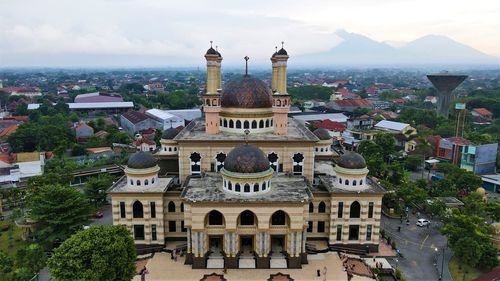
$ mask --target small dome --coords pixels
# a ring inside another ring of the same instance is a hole
[[[288,55],[286,50],[283,48],[281,48],[277,53],[277,55]]]
[[[249,75],[245,75],[240,78],[231,81],[226,84],[222,91],[221,102],[222,107],[249,108],[272,108],[272,93],[269,87],[264,82]]]
[[[162,139],[170,139],[170,140],[175,138],[178,133],[177,129],[173,128],[166,129],[168,130],[163,131],[162,135]]]
[[[157,160],[153,157],[151,153],[142,151],[139,151],[132,155],[128,160],[127,164],[128,168],[137,169],[145,169],[155,167],[157,164]]]
[[[211,47],[207,50],[206,55],[221,55],[212,47]]]
[[[239,146],[230,151],[227,156],[224,162],[224,169],[231,172],[242,173],[257,173],[266,171],[270,169],[270,164],[268,159],[262,150],[257,147],[253,145],[245,144],[246,145]]]
[[[321,140],[328,140],[332,139],[332,138],[327,130],[322,128],[318,128],[312,133]]]
[[[338,166],[343,168],[350,169],[361,169],[366,168],[366,163],[364,158],[360,154],[353,152],[345,152],[337,163]]]

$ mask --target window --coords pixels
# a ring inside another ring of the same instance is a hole
[[[326,205],[322,200],[318,206],[318,212],[321,213],[325,213],[326,211]]]
[[[229,128],[234,128],[234,121],[231,119],[229,122]]]
[[[349,235],[348,239],[351,240],[359,240],[359,225],[350,225],[349,228]]]
[[[134,185],[134,182],[131,178],[130,183],[130,185]]]
[[[318,221],[318,225],[317,230],[318,228],[318,233],[324,233],[325,231],[325,222],[323,221]]]
[[[286,223],[286,215],[284,211],[278,210],[280,211],[277,211],[272,215],[271,222],[272,225],[285,225]]]
[[[180,208],[180,212],[184,212],[184,205],[185,204],[181,203]]]
[[[363,185],[363,180],[360,180],[360,183],[358,184]]]
[[[373,218],[374,204],[373,202],[369,202],[368,213],[368,218]]]
[[[269,120],[268,118],[265,122],[265,127],[268,128],[269,126]]]
[[[345,181],[345,185],[349,185],[349,180],[347,178]]]
[[[140,186],[141,184],[140,180],[137,180],[136,183],[137,186]]]
[[[261,120],[259,122],[259,128],[264,128],[264,122],[265,121]]]
[[[303,160],[304,162],[304,155],[303,157],[302,153],[297,153],[292,157],[293,161],[293,174],[296,175],[302,175],[303,169],[303,164],[304,166]]]
[[[351,185],[356,186],[357,185],[357,181],[355,180],[353,180],[353,184]]]
[[[342,178],[339,178],[339,183],[342,184]]]
[[[151,182],[152,182],[153,185],[155,181],[155,178],[152,178]]]
[[[257,183],[254,184],[253,192],[259,192],[259,184]]]
[[[236,192],[240,192],[241,191],[241,187],[239,183],[238,182],[235,186],[235,190]]]
[[[182,232],[186,232],[188,230],[185,228],[185,224],[184,221],[181,221],[181,230]]]
[[[157,240],[157,231],[156,224],[152,224],[151,226],[152,240],[155,241]]]
[[[350,218],[360,218],[360,206],[359,202],[355,201],[350,205]]]
[[[311,201],[309,204],[309,213],[313,213],[314,211],[314,205]]]
[[[271,169],[272,167],[274,171],[279,172],[278,163],[279,158],[277,154],[273,152],[269,154],[268,155],[268,159],[270,163]]]
[[[156,206],[155,202],[150,202],[150,206],[151,218],[156,218]]]
[[[120,217],[122,218],[126,218],[126,215],[125,202],[120,202]]]
[[[265,181],[262,185],[262,191],[265,191],[266,189],[266,183]]]
[[[245,193],[249,193],[250,191],[250,185],[249,184],[245,184],[244,187],[244,191]]]
[[[145,179],[144,184],[146,185],[150,184],[149,183],[148,179]]]
[[[313,230],[313,222],[312,221],[308,221],[308,225],[307,232],[312,232]]]
[[[257,122],[258,121],[254,120],[252,122],[252,129],[257,129]]]
[[[228,190],[232,190],[232,183],[230,180],[228,183]]]
[[[134,239],[137,240],[144,240],[145,236],[144,233],[144,225],[134,225]]]
[[[201,156],[199,153],[195,152],[193,153],[192,153],[190,157],[191,165],[191,174],[193,175],[197,174],[201,174]]]
[[[224,119],[223,122],[223,127],[228,127],[228,124],[227,119]]]
[[[367,225],[367,229],[366,238],[367,241],[371,241],[372,239],[371,240],[372,236],[372,225]]]
[[[171,200],[168,204],[168,212],[175,212],[175,203],[172,201]]]
[[[336,230],[336,239],[337,241],[341,241],[342,239],[342,225],[337,225]]]
[[[244,128],[245,129],[249,129],[250,125],[249,121],[245,120],[247,121],[244,121],[243,129]]]
[[[240,129],[241,127],[241,122],[242,121],[238,120],[236,122],[236,128]]]
[[[211,225],[223,225],[224,221],[223,216],[219,211],[213,210],[208,215],[208,224]]]
[[[169,221],[169,232],[176,232],[176,221]]]
[[[143,218],[143,206],[141,202],[139,201],[135,201],[133,205],[133,218]]]
[[[343,202],[339,202],[338,209],[338,213],[337,211],[338,215],[338,218],[342,218],[343,216],[343,209],[344,205],[343,207]]]
[[[216,158],[216,171],[219,172],[224,166],[224,162],[226,158],[226,154],[221,152],[217,154],[215,158]]]
[[[240,214],[240,225],[255,225],[255,217],[254,213],[248,210],[246,210]]]

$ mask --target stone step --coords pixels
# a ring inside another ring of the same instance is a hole
[[[270,263],[270,268],[287,268],[287,263],[286,259],[282,259],[278,258],[279,259],[273,258],[271,256]]]
[[[241,258],[240,256],[239,263],[239,268],[256,268],[256,264],[255,259],[251,258]]]
[[[210,269],[223,269],[224,267],[224,260],[222,259],[215,259],[209,258],[207,261],[207,268]]]

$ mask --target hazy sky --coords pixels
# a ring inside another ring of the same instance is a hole
[[[500,0],[380,0],[268,1],[252,0],[207,1],[111,0],[0,0],[0,66],[133,66],[204,65],[203,54],[213,39],[227,62],[239,62],[245,54],[251,57],[250,63],[268,63],[275,46],[283,40],[291,56],[330,49],[341,41],[334,33],[338,28],[365,35],[379,41],[387,41],[395,45],[429,34],[444,35],[491,55],[500,56]]]

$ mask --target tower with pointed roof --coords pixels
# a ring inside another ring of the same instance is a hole
[[[287,52],[283,46],[284,42],[282,42],[282,48],[274,53],[271,58],[273,69],[272,83],[273,87],[273,103],[274,125],[274,133],[280,135],[286,135],[288,131],[288,114],[290,106],[290,98],[287,92],[287,62],[289,57]]]
[[[221,67],[222,57],[219,51],[212,47],[212,40],[211,45],[205,55],[207,63],[207,75],[206,92],[203,96],[203,109],[205,114],[206,130],[207,134],[215,134],[219,133],[219,114],[221,110],[220,98],[221,78]]]

